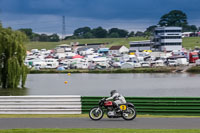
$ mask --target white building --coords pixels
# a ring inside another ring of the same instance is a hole
[[[143,41],[133,41],[129,42],[130,46],[130,51],[138,51],[151,50],[151,48],[153,44],[153,42],[149,40],[145,40]]]
[[[162,51],[166,51],[181,50],[182,48],[182,28],[180,27],[157,27],[156,29],[155,27],[154,38],[154,48],[157,50]]]
[[[120,55],[126,53],[130,52],[129,51],[129,49],[127,47],[123,46],[113,46],[111,47],[110,47],[109,51],[109,55]]]
[[[193,32],[183,32],[182,35],[182,37],[190,37],[192,33],[193,35]]]
[[[45,59],[46,65],[45,69],[46,68],[57,68],[59,65],[58,61],[55,59],[50,59],[52,58],[48,59]]]
[[[70,45],[66,44],[60,44],[62,45],[58,45],[55,49],[56,53],[70,52],[72,52],[72,49]]]

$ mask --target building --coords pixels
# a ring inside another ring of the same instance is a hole
[[[182,37],[191,37],[193,33],[194,32],[183,32],[182,35]]]
[[[130,51],[138,51],[151,50],[151,48],[153,45],[155,43],[149,40],[145,40],[143,41],[133,41],[129,42],[130,46]]]
[[[99,48],[98,53],[101,53],[107,55],[109,51],[109,48]]]
[[[98,49],[106,46],[107,44],[108,43],[103,44],[105,43],[91,43],[89,44],[77,44],[76,46],[76,50],[79,54],[80,51],[83,51],[87,49],[93,48],[95,52],[99,50]]]
[[[123,46],[114,46],[110,47],[109,51],[109,55],[116,55],[117,56],[122,54],[130,52],[129,51],[129,49],[127,47]]]
[[[71,52],[72,50],[71,46],[67,44],[60,44],[62,45],[58,45],[55,49],[55,52],[58,53]]]
[[[155,27],[154,37],[153,42],[154,40],[154,44],[153,48],[160,51],[166,51],[181,50],[182,48],[182,28],[180,27],[157,27],[156,29]]]

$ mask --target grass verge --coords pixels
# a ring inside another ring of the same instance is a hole
[[[83,128],[79,128],[75,129],[12,129],[0,130],[0,133],[117,133],[115,132],[120,133],[200,133],[200,129],[121,129],[117,128],[113,129],[101,129]]]
[[[196,47],[200,47],[200,37],[185,37],[187,38],[183,38],[183,43],[182,44],[184,48],[189,49],[194,49]]]
[[[55,69],[48,69],[34,70],[30,70],[30,73],[33,74],[38,74],[42,73],[40,74],[47,73],[169,73],[173,72],[176,68],[172,67],[159,67],[155,68],[142,68],[126,69],[116,69],[100,70],[96,70],[80,69],[71,69],[67,70],[59,71]]]
[[[148,40],[148,38],[142,37],[131,37],[127,38],[100,38],[84,39],[71,39],[63,41],[57,42],[28,42],[26,45],[27,50],[36,49],[53,49],[57,46],[61,44],[70,44],[72,42],[79,42],[79,44],[87,44],[96,43],[100,43],[105,44],[103,43],[108,43],[107,47],[111,47],[113,45],[126,45],[124,46],[129,47],[129,42],[132,41]]]
[[[200,66],[195,66],[193,67],[192,67],[187,70],[187,72],[192,73],[200,73]]]
[[[108,43],[110,44],[106,46],[109,47],[111,47],[113,45],[124,45],[129,48],[129,42],[132,41],[136,41],[147,40],[150,38],[140,37],[131,37],[127,38],[101,38],[83,39],[77,39],[67,40],[59,42],[29,42],[26,44],[27,50],[36,49],[44,49],[44,48],[48,49],[52,49],[56,47],[57,45],[64,44],[70,44],[70,42],[79,42],[81,44],[98,43]],[[183,38],[183,44],[182,44],[184,48],[189,49],[194,49],[196,47],[200,47],[200,37],[186,37],[188,38]]]

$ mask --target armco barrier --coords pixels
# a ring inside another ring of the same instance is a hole
[[[0,96],[0,114],[81,114],[81,97],[77,95],[60,95],[56,96]]]
[[[176,115],[200,115],[200,97],[126,97],[127,102],[130,102],[134,104],[136,109],[139,114],[157,114]],[[83,96],[85,97],[81,97],[82,105],[82,113],[88,113],[88,112],[90,109],[91,108],[98,105],[98,101],[103,97],[97,97],[87,96]]]

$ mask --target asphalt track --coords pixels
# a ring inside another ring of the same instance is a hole
[[[102,120],[98,121],[93,121],[88,118],[0,118],[0,129],[6,129],[27,128],[122,128],[143,129],[200,129],[200,118],[137,118],[131,121],[126,121],[122,119],[113,119],[103,118]]]

